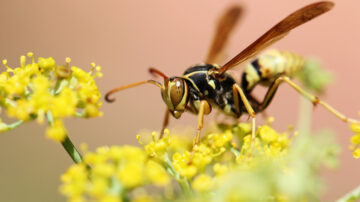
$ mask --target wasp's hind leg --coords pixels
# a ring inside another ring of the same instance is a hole
[[[240,86],[236,84],[235,83],[232,87],[233,92],[234,104],[237,111],[240,112],[240,103],[238,99],[238,95],[240,95],[240,97],[246,109],[252,120],[252,124],[251,143],[251,151],[252,151],[254,146],[255,140],[255,118],[256,114],[251,105]]]
[[[280,83],[285,82],[287,83],[294,89],[303,96],[312,102],[314,106],[318,105],[319,104],[329,111],[337,117],[345,122],[350,123],[359,123],[359,121],[347,117],[336,110],[331,106],[317,97],[307,92],[299,86],[290,80],[290,78],[286,76],[280,76],[274,81],[266,94],[264,99],[262,103],[258,106],[258,110],[261,111],[265,109],[268,106],[272,99]]]
[[[255,113],[259,112],[259,106],[261,106],[262,102],[260,102],[258,98],[253,95],[249,94],[246,95],[253,108],[255,112]],[[261,111],[261,115],[264,120],[268,120],[269,118],[269,116],[265,108]]]

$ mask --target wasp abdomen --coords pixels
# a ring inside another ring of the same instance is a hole
[[[259,83],[266,86],[270,85],[276,78],[277,76],[281,75],[285,75],[291,77],[293,76],[303,68],[305,61],[305,59],[297,54],[275,50],[269,50],[263,54],[246,66],[245,70],[242,76],[242,88],[248,91],[251,91],[255,85]]]

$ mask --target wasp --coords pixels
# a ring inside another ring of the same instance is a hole
[[[277,90],[279,85],[284,82],[288,84],[294,89],[309,100],[315,105],[319,104],[323,106],[337,117],[346,122],[357,122],[356,120],[348,118],[317,97],[305,91],[290,79],[296,72],[301,71],[304,61],[302,57],[292,53],[277,51],[269,51],[260,56],[247,65],[242,75],[240,84],[237,84],[232,76],[226,72],[252,58],[269,46],[283,38],[293,29],[325,13],[333,8],[334,3],[327,1],[321,1],[306,6],[292,13],[278,23],[261,36],[255,41],[225,64],[221,66],[216,64],[230,34],[242,13],[242,8],[239,6],[233,6],[225,12],[218,22],[213,40],[209,51],[204,63],[198,64],[190,67],[180,76],[169,77],[159,70],[154,68],[149,69],[149,73],[163,78],[163,83],[153,80],[147,80],[119,87],[108,92],[105,97],[106,101],[111,102],[115,101],[109,97],[114,93],[129,88],[148,83],[153,84],[159,87],[161,91],[162,98],[167,107],[162,130],[168,125],[170,114],[177,119],[186,111],[192,112],[198,116],[197,130],[194,144],[198,145],[200,141],[200,132],[203,126],[204,116],[210,113],[215,106],[227,115],[238,118],[245,113],[251,117],[252,133],[252,142],[254,141],[255,135],[255,118],[256,114],[265,110],[269,105]],[[268,86],[268,90],[262,101],[258,101],[252,94],[252,90],[258,85]]]

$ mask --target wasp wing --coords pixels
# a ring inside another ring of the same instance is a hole
[[[243,11],[242,7],[238,5],[234,5],[229,8],[221,17],[218,22],[213,40],[208,53],[207,57],[205,61],[206,63],[211,64],[216,63],[220,56],[222,51],[223,50],[226,43],[230,34],[238,21],[243,12]]]
[[[324,13],[330,10],[334,5],[334,3],[327,1],[323,1],[321,2],[314,3],[300,9],[296,11],[291,14],[274,26],[268,31],[228,62],[221,68],[218,70],[217,75],[221,75],[225,73],[229,69],[230,69],[243,62],[253,57],[258,53],[267,47],[276,42],[285,36],[293,29],[298,26],[303,24]]]

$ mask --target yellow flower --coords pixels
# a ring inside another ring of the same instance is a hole
[[[352,135],[351,142],[354,146],[355,145],[359,145],[360,143],[360,133],[356,133],[353,137]]]
[[[104,178],[96,177],[93,178],[91,182],[91,188],[89,190],[89,194],[96,198],[101,198],[107,195],[107,191],[109,184],[108,179]]]
[[[21,100],[17,100],[14,105],[9,105],[7,109],[7,113],[9,117],[13,117],[18,119],[21,120],[27,121],[30,117],[33,111],[33,107],[29,101],[20,99]]]
[[[81,196],[85,190],[87,181],[88,174],[86,168],[87,167],[83,164],[76,164],[78,165],[73,165],[69,168],[67,172],[61,176],[61,180],[63,184],[60,189],[61,193],[71,198],[82,198]]]
[[[159,164],[151,160],[150,160],[148,161],[147,161],[145,170],[146,174],[148,177],[150,182],[158,186],[164,186],[169,185],[171,180],[169,176],[166,172],[164,168]]]
[[[360,124],[356,123],[352,123],[351,125],[350,123],[350,128],[353,132],[358,133],[360,133]]]
[[[359,159],[360,157],[360,148],[356,148],[353,152],[353,154],[354,158]]]
[[[134,162],[129,162],[121,166],[118,171],[118,178],[121,183],[122,181],[123,186],[127,188],[131,188],[142,185],[144,178],[143,174],[145,171],[144,166],[140,164],[140,166],[136,161]]]
[[[85,151],[84,160],[81,166],[87,165],[85,181],[82,177],[77,183],[73,180],[63,180],[62,190],[69,190],[64,193],[75,193],[71,195],[67,195],[69,199],[86,199],[93,201],[112,200],[115,195],[119,200],[136,201],[142,201],[183,200],[181,193],[190,197],[185,200],[204,201],[211,199],[216,201],[239,200],[251,201],[258,200],[292,200],[309,196],[314,197],[312,190],[317,188],[316,182],[312,182],[314,174],[322,161],[331,157],[334,153],[326,147],[313,144],[317,141],[313,136],[306,146],[298,145],[293,149],[291,144],[294,139],[301,139],[301,134],[296,138],[289,138],[289,131],[280,133],[271,127],[269,122],[257,130],[254,145],[251,149],[251,132],[248,128],[247,124],[225,125],[222,131],[214,131],[204,135],[201,143],[192,148],[188,148],[188,143],[182,143],[172,147],[172,139],[179,135],[192,137],[193,133],[186,134],[166,131],[162,139],[158,140],[158,133],[152,132],[151,139],[146,145],[140,141],[140,134],[136,137],[143,147],[123,146],[101,147],[94,152]],[[320,156],[311,151],[316,148],[325,150]],[[354,151],[354,156],[360,156],[360,148]],[[303,151],[312,149],[308,153]],[[148,191],[151,191],[151,195],[147,195]],[[303,156],[305,160],[299,161]],[[324,145],[329,145],[327,141]]]
[[[121,202],[124,201],[120,198],[118,197],[120,196],[112,195],[105,195],[107,196],[103,196],[99,202]]]
[[[39,57],[38,59],[38,63],[39,67],[43,70],[48,70],[53,68],[57,65],[56,64],[55,60],[51,57],[47,58]]]
[[[69,88],[68,87],[64,87],[62,91],[58,95],[53,98],[50,108],[54,118],[60,118],[70,116],[74,116],[74,115],[76,111],[76,106],[78,102],[76,95],[76,93]]]
[[[176,153],[173,155],[172,159],[172,163],[176,171],[182,176],[184,176],[188,178],[191,178],[197,174],[198,168],[190,161],[191,153],[192,152],[185,151],[184,154]]]
[[[198,172],[202,172],[208,164],[210,164],[214,156],[211,149],[203,144],[200,144],[200,145],[193,148],[193,151],[189,152],[190,151],[185,151],[183,154],[177,153],[174,154],[172,160],[173,165],[176,171],[182,176],[189,178],[189,179],[196,175]]]
[[[226,174],[229,170],[228,166],[226,165],[224,165],[217,163],[213,166],[214,173],[215,171],[216,176],[218,176]]]
[[[214,156],[213,155],[213,151],[208,147],[203,144],[200,144],[200,146],[195,146],[193,149],[193,153],[189,155],[191,155],[190,159],[190,163],[194,164],[200,171],[204,170],[206,165],[208,165],[212,160]]]
[[[163,138],[159,139],[157,139],[158,136],[156,132],[153,132],[152,135],[152,141],[145,145],[140,141],[140,135],[137,135],[137,138],[138,142],[144,146],[145,150],[150,157],[155,158],[159,158],[157,159],[162,160],[165,158],[164,156],[167,151],[170,144],[169,133],[168,129],[167,131],[166,129],[164,132]]]
[[[358,123],[352,123],[351,125],[350,123],[350,128],[355,134],[351,137],[350,142],[351,142],[351,146],[349,147],[353,152],[353,157],[357,159],[359,159],[360,157],[360,124]]]
[[[95,104],[88,103],[87,105],[86,103],[85,109],[85,113],[87,116],[88,117],[99,117],[103,116],[103,113],[98,109],[101,107],[101,103]]]
[[[54,125],[49,126],[49,127],[46,132],[46,135],[47,137],[56,141],[62,142],[65,138],[67,133],[65,128],[64,128],[62,120],[55,120],[53,124]]]
[[[0,73],[0,99],[1,107],[4,108],[8,116],[23,121],[28,121],[36,119],[40,125],[46,119],[51,125],[47,130],[46,135],[52,139],[57,141],[61,141],[65,138],[66,131],[62,123],[64,118],[71,117],[91,117],[102,116],[102,112],[99,110],[101,106],[100,98],[101,98],[98,88],[94,79],[101,76],[101,67],[92,63],[92,68],[90,72],[86,72],[78,67],[69,68],[70,58],[66,58],[66,64],[57,66],[55,61],[52,57],[46,58],[40,57],[36,64],[33,52],[27,54],[31,59],[31,64],[26,64],[26,56],[20,56],[20,67],[14,68],[9,67],[6,60],[2,61],[7,71]],[[8,125],[3,122],[4,128]],[[52,123],[54,119],[56,123]],[[11,129],[16,127],[9,127]]]
[[[211,189],[213,185],[213,180],[211,176],[204,174],[202,174],[198,176],[193,180],[192,185],[193,189],[199,192],[205,192]]]
[[[62,193],[66,194],[69,198],[77,197],[97,199],[95,201],[102,201],[113,200],[116,195],[118,198],[126,191],[133,190],[139,187],[149,184],[154,185],[159,187],[163,187],[170,184],[170,179],[169,175],[161,165],[154,161],[148,159],[145,151],[139,148],[132,146],[114,146],[110,147],[100,147],[94,152],[85,152],[83,163],[75,165],[69,169],[62,179],[63,183],[61,187]],[[82,170],[83,172],[80,179],[76,175],[78,170]],[[87,166],[87,170],[82,169]],[[82,177],[84,174],[86,178]]]
[[[233,136],[231,131],[230,130],[226,130],[226,131],[220,134],[216,133],[209,134],[207,137],[207,140],[208,142],[214,150],[215,149],[221,148],[223,147],[231,141]]]
[[[263,126],[258,128],[258,131],[259,135],[264,142],[266,143],[270,143],[274,141],[278,138],[278,135],[274,129],[267,125],[265,125]]]

